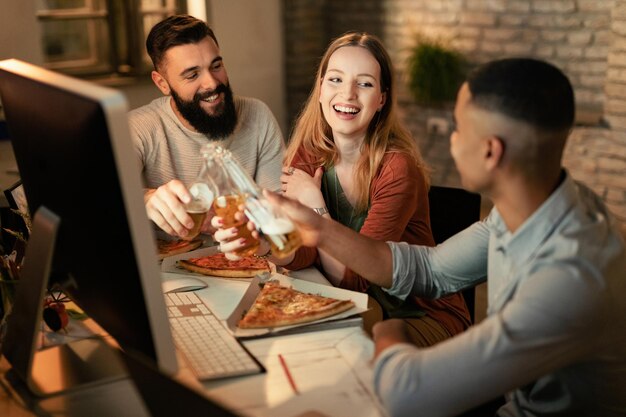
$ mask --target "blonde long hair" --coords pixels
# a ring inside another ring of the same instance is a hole
[[[382,92],[386,92],[387,97],[382,109],[374,116],[369,125],[362,146],[361,155],[356,164],[353,175],[356,188],[356,211],[362,212],[368,209],[371,183],[380,169],[384,155],[389,152],[402,152],[412,157],[427,179],[427,171],[415,142],[411,135],[399,120],[396,109],[396,90],[391,60],[380,40],[373,35],[363,32],[348,32],[330,43],[320,63],[313,88],[305,105],[297,120],[285,157],[285,165],[290,166],[300,148],[313,159],[316,165],[327,167],[335,165],[339,156],[334,141],[331,128],[325,119],[319,101],[322,81],[332,54],[341,47],[356,46],[364,48],[370,52],[380,65],[381,78],[380,83]]]

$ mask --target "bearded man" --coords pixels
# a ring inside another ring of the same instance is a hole
[[[199,173],[203,161],[200,149],[208,142],[217,141],[232,152],[244,168],[261,187],[275,190],[279,189],[284,143],[277,121],[267,106],[257,99],[233,95],[217,40],[211,28],[203,21],[187,15],[176,15],[159,22],[151,29],[146,42],[147,51],[153,62],[152,80],[164,96],[130,112],[129,119],[131,134],[145,184],[144,200],[149,218],[168,234],[184,238],[195,223],[184,208],[192,200],[188,188]],[[201,231],[211,232],[208,219]]]

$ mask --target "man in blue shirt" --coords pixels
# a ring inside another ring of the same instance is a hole
[[[451,152],[466,189],[487,195],[495,204],[489,216],[435,248],[370,240],[281,197],[269,195],[299,227],[305,245],[322,247],[351,269],[402,299],[412,293],[421,297],[439,297],[488,280],[488,317],[462,334],[434,346],[420,349],[408,343],[402,321],[390,320],[377,324],[373,330],[375,343],[374,388],[392,416],[452,416],[504,394],[507,402],[498,410],[497,416],[626,416],[626,260],[624,243],[600,199],[573,179],[561,166],[562,151],[574,121],[574,98],[571,85],[563,73],[548,63],[531,59],[506,59],[488,63],[476,69],[459,91],[454,112],[457,126],[451,137]]]

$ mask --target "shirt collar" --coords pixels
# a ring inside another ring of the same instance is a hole
[[[564,179],[557,188],[539,208],[521,225],[514,234],[509,231],[500,214],[495,206],[487,222],[495,239],[494,249],[504,252],[510,259],[514,259],[516,264],[525,263],[542,243],[551,235],[563,217],[573,206],[577,197],[577,187],[569,174],[564,169]]]

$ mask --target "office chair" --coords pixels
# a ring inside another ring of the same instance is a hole
[[[440,186],[431,186],[428,194],[429,198],[430,219],[433,236],[436,244],[441,243],[453,235],[463,230],[480,219],[481,195],[469,192],[464,189]],[[469,311],[472,323],[474,322],[475,314],[475,288],[470,288],[462,292]]]

